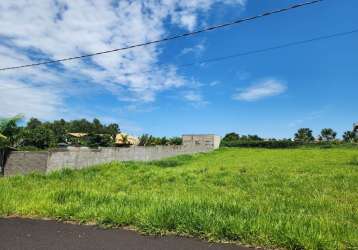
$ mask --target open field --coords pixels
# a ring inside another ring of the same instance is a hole
[[[0,215],[4,217],[14,215],[36,217],[44,217],[95,223],[107,226],[131,226],[142,232],[162,234],[172,232],[182,235],[191,235],[213,240],[232,241],[248,244],[269,247],[281,247],[289,249],[356,249],[358,245],[358,149],[243,149],[231,148],[218,150],[211,153],[177,157],[166,160],[147,163],[132,162],[107,164],[84,170],[76,171],[64,170],[47,176],[36,174],[0,179]]]

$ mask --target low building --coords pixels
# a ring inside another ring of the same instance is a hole
[[[139,140],[137,137],[133,136],[123,133],[117,133],[114,139],[114,144],[117,146],[128,146],[137,145],[139,144]],[[79,140],[87,136],[89,134],[87,133],[68,133],[72,138],[71,143],[74,144],[79,144]],[[105,135],[103,134],[96,134],[99,135]]]
[[[186,135],[182,135],[183,145],[203,145],[208,146],[214,148],[214,149],[219,148],[221,139],[221,137],[217,135],[211,134],[190,134]]]
[[[118,146],[125,146],[138,145],[139,143],[139,139],[137,137],[125,134],[126,133],[119,133],[118,135],[117,133],[115,140],[115,144]]]

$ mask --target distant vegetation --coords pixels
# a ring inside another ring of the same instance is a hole
[[[6,119],[0,119],[0,148],[8,147],[26,150],[40,150],[57,147],[62,144],[67,144],[75,146],[104,147],[114,146],[115,138],[117,134],[121,132],[118,124],[114,123],[106,125],[102,124],[99,119],[95,119],[91,122],[85,119],[66,121],[64,119],[56,120],[52,122],[42,122],[36,118],[32,118],[27,122],[25,126],[19,126],[19,124],[22,120],[23,116],[18,116]],[[140,137],[140,145],[144,146],[163,145],[181,145],[181,138],[177,137],[170,138],[162,137],[156,137],[149,135],[144,135]],[[87,134],[84,136],[74,136],[69,133],[74,133]]]
[[[38,119],[34,118],[30,119],[25,126],[17,126],[22,119],[22,115],[7,119],[0,119],[0,148],[9,147],[25,150],[40,150],[57,147],[62,144],[67,144],[76,146],[99,147],[105,147],[114,146],[115,138],[117,134],[121,132],[118,124],[114,123],[106,125],[102,124],[97,118],[91,122],[85,119],[66,121],[62,119],[51,122],[42,122]],[[272,138],[266,139],[262,138],[257,135],[240,135],[234,132],[225,135],[221,142],[221,147],[251,147],[274,148],[289,148],[301,146],[313,146],[328,147],[336,145],[354,145],[358,143],[358,135],[352,131],[346,131],[343,135],[342,141],[336,138],[337,134],[333,129],[329,128],[322,129],[319,135],[315,138],[311,129],[307,128],[300,128],[294,135],[293,139],[278,139]],[[139,137],[139,145],[144,146],[167,145],[181,145],[182,141],[181,137],[157,137],[145,134]],[[79,137],[73,136],[68,133],[83,133],[87,136]]]
[[[169,138],[165,137],[155,137],[151,135],[145,134],[139,137],[139,146],[145,146],[164,145],[181,145],[182,143],[182,138],[180,137],[173,137]]]
[[[173,233],[200,237],[213,240],[230,241],[246,244],[261,246],[265,249],[296,249],[335,250],[356,249],[358,242],[357,232],[358,224],[358,153],[356,149],[336,148],[323,150],[314,148],[283,150],[279,149],[223,148],[210,153],[176,157],[158,161],[112,163],[78,171],[65,170],[47,175],[34,174],[0,179],[0,216],[16,216],[52,218],[62,220],[95,223],[108,227],[129,226],[146,233],[165,234]]]
[[[273,138],[265,139],[261,138],[257,135],[240,135],[234,132],[229,133],[225,135],[221,142],[221,147],[251,147],[274,148],[290,148],[303,146],[310,147],[328,147],[341,145],[348,146],[353,146],[358,145],[358,138],[357,134],[352,131],[346,131],[343,135],[343,141],[336,138],[337,133],[331,128],[326,128],[322,129],[320,134],[315,138],[311,129],[307,128],[300,128],[294,135],[294,139],[277,139]]]
[[[120,132],[119,125],[115,123],[104,125],[96,118],[91,123],[85,119],[69,121],[62,120],[56,120],[52,122],[42,122],[34,117],[30,119],[25,126],[17,126],[22,119],[21,115],[16,117],[7,119],[2,119],[0,123],[0,133],[3,135],[2,144],[11,147],[21,149],[45,149],[55,147],[62,143],[69,143],[74,145],[91,146],[110,146],[113,144],[116,134]],[[85,133],[89,135],[81,139],[69,135],[70,131],[72,133]]]

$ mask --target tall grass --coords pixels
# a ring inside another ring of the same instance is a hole
[[[177,157],[162,161],[113,163],[78,171],[64,170],[46,176],[37,174],[0,179],[0,216],[16,215],[20,216],[45,217],[83,222],[94,222],[100,225],[109,227],[130,226],[146,233],[164,234],[169,233],[195,236],[217,241],[228,241],[268,247],[282,247],[288,249],[356,249],[358,245],[358,169],[350,161],[358,155],[356,149],[246,149],[224,148],[211,153]]]

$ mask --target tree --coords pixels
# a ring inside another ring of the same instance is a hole
[[[36,118],[31,118],[27,123],[27,124],[26,128],[30,129],[34,129],[42,125],[42,122]]]
[[[29,129],[27,128],[23,130],[21,136],[23,141],[22,141],[21,145],[27,147],[35,147],[40,149],[44,149],[56,146],[56,142],[54,134],[51,129],[44,127],[46,126],[41,125],[41,126],[36,127],[33,129]]]
[[[169,141],[165,136],[159,139],[159,145],[168,145],[169,143]]]
[[[23,119],[23,115],[18,115],[11,118],[4,118],[0,119],[0,147],[4,148],[5,147],[16,147],[20,139],[19,133],[20,135],[21,128],[17,126],[17,123]]]
[[[145,134],[139,137],[139,139],[140,143],[139,141],[139,146],[151,146],[156,145],[156,141],[155,137],[154,137],[151,135]]]
[[[232,141],[236,141],[240,139],[240,138],[239,134],[235,133],[236,132],[232,132],[227,134],[226,134],[222,140],[227,142]]]
[[[93,131],[93,127],[91,122],[90,122],[85,119],[80,119],[82,120],[74,120],[69,122],[68,127],[69,128],[68,131],[74,133],[90,133]]]
[[[91,133],[85,137],[85,144],[86,146],[95,148],[98,147],[108,147],[113,145],[113,138],[109,135],[103,135]]]
[[[335,138],[337,134],[333,129],[329,128],[325,128],[321,130],[320,138],[324,141],[333,141]]]
[[[294,138],[295,141],[304,142],[310,142],[314,141],[314,138],[312,132],[313,131],[308,128],[302,128],[298,129],[297,133],[295,133]]]
[[[110,134],[114,139],[118,133],[120,133],[119,125],[115,123],[112,123],[108,125],[105,128],[105,132],[106,134]]]
[[[53,122],[52,123],[50,122],[44,124],[47,128],[51,129],[54,134],[55,140],[57,144],[60,143],[65,143],[67,140],[68,127],[68,123],[63,119],[59,119],[61,120],[56,120]]]
[[[346,142],[353,142],[357,140],[358,139],[355,132],[351,131],[348,131],[344,132],[343,136],[343,140]]]
[[[257,135],[249,135],[247,136],[248,140],[253,141],[262,141],[263,139]]]
[[[172,145],[182,145],[182,138],[180,137],[173,137],[169,139],[169,144]]]
[[[104,132],[103,126],[99,120],[100,119],[95,118],[94,120],[93,118],[92,127],[92,131],[91,131],[92,133],[101,134]]]

